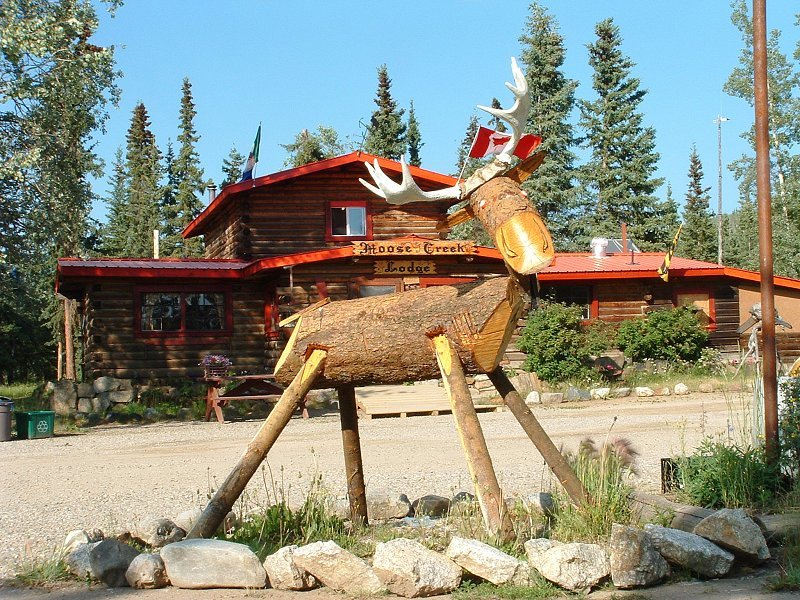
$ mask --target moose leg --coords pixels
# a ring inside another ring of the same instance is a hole
[[[368,524],[368,519],[364,478],[355,394],[354,386],[337,387],[346,476],[351,518],[353,523]]]
[[[327,351],[320,349],[314,349],[310,353],[304,365],[284,392],[264,423],[248,446],[245,452],[204,510],[197,522],[188,534],[187,538],[208,537],[214,533],[244,489],[291,418],[296,409],[323,370]]]
[[[462,365],[449,340],[443,333],[433,336],[433,342],[438,364],[443,378],[461,442],[465,452],[469,471],[487,530],[492,534],[502,539],[507,539],[513,536],[513,529],[503,501],[501,492],[491,460],[486,443],[468,388]]]
[[[567,461],[554,444],[500,367],[498,367],[487,375],[526,433],[566,491],[574,505],[580,506],[588,500],[588,494]]]

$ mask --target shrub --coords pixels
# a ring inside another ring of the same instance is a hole
[[[539,378],[548,381],[561,381],[580,378],[590,372],[586,365],[590,354],[584,339],[582,328],[582,311],[580,307],[542,301],[538,309],[530,312],[519,342],[520,349],[527,354],[523,368],[536,373]]]
[[[781,383],[781,391],[783,392],[784,400],[779,413],[779,429],[782,460],[789,475],[797,480],[800,475],[800,421],[800,378],[796,377],[787,379]]]
[[[617,340],[619,346],[627,356],[636,361],[647,359],[663,359],[671,361],[694,361],[700,358],[703,349],[708,342],[709,337],[704,327],[696,316],[694,311],[686,307],[680,307],[676,309],[649,313],[646,318],[626,321],[620,323]]]
[[[677,458],[678,472],[679,497],[688,503],[709,508],[760,508],[768,506],[773,503],[781,489],[780,467],[769,463],[763,447],[750,447],[724,443],[707,437],[701,444],[695,454]]]

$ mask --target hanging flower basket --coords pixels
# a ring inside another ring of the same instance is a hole
[[[222,377],[226,375],[228,370],[232,365],[232,361],[227,357],[223,355],[206,355],[199,364],[204,367],[205,377]]]

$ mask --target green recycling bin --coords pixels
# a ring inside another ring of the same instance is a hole
[[[11,418],[13,411],[14,403],[9,398],[0,396],[0,442],[5,441],[9,441],[11,438]]]
[[[31,411],[19,412],[15,412],[18,439],[32,439],[52,437],[53,435],[55,411]]]

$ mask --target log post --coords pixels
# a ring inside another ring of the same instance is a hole
[[[454,351],[448,338],[441,332],[432,337],[435,352],[459,435],[466,457],[469,471],[487,530],[493,535],[505,540],[513,536],[513,529],[507,512],[481,427],[471,398],[462,366],[458,356]]]
[[[589,500],[588,494],[565,458],[554,444],[500,367],[498,367],[487,375],[526,433],[566,491],[574,505],[581,506]]]
[[[208,537],[213,535],[231,509],[289,421],[293,413],[311,388],[323,369],[327,351],[318,348],[310,351],[305,363],[289,386],[284,391],[279,400],[262,426],[256,434],[237,464],[217,491],[186,538]]]
[[[368,518],[363,466],[360,442],[355,392],[354,386],[342,386],[337,388],[345,465],[347,487],[351,518],[352,522],[364,525],[368,525]]]
[[[64,372],[65,379],[76,381],[76,373],[74,355],[73,324],[73,301],[68,298],[64,298],[63,302],[64,318],[65,367]]]

